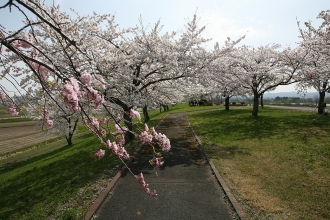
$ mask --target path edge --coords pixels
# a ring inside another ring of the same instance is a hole
[[[199,146],[207,160],[214,173],[217,180],[227,196],[232,206],[241,220],[248,220],[248,218],[241,206],[236,199],[229,188],[224,180],[216,168],[212,160],[208,155],[205,150],[200,139],[199,138],[196,134],[191,125],[188,119],[187,115],[186,114],[186,118],[188,122],[190,128],[194,135],[196,140],[197,140]]]
[[[125,165],[124,167],[123,165],[120,170],[117,173],[110,181],[107,186],[100,194],[90,207],[83,219],[85,220],[89,220],[93,218],[95,213],[97,212],[103,203],[106,199],[109,194],[109,193],[115,186],[119,180],[122,174],[126,169]],[[141,143],[141,145],[137,147],[133,155],[129,161],[127,162],[127,166],[128,165],[133,161],[135,157],[141,150],[143,145]],[[167,117],[169,113],[165,115],[161,120],[155,127],[156,129],[160,123]]]

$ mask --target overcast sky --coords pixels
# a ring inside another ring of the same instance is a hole
[[[320,20],[315,18],[321,11],[330,9],[330,0],[226,0],[147,0],[54,0],[55,5],[60,4],[62,10],[69,12],[72,7],[81,15],[92,14],[94,11],[101,14],[107,14],[116,15],[116,22],[123,28],[133,27],[137,25],[141,15],[144,25],[154,25],[159,19],[162,25],[164,25],[163,30],[171,32],[183,29],[187,19],[191,19],[195,13],[200,18],[199,23],[201,26],[206,25],[206,29],[204,33],[205,38],[212,38],[211,45],[218,41],[221,46],[228,36],[232,39],[236,39],[246,34],[246,37],[242,43],[254,47],[276,43],[285,47],[289,46],[294,47],[299,40],[298,35],[297,19],[303,25],[304,22],[309,21],[316,27],[320,25]],[[20,19],[17,13],[11,13],[7,10],[0,10],[0,24],[8,28],[10,26],[16,28],[19,23]],[[294,91],[293,86],[282,86],[276,90],[277,92],[284,91]],[[53,0],[45,0],[46,4],[53,4]]]

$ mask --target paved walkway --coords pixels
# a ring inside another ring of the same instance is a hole
[[[184,113],[170,114],[159,124],[156,130],[161,133],[165,133],[171,141],[172,149],[167,153],[163,153],[165,163],[161,168],[157,170],[148,164],[148,160],[152,157],[148,148],[143,148],[130,166],[134,173],[138,173],[143,172],[146,181],[149,185],[150,189],[156,189],[158,194],[157,200],[148,196],[130,173],[124,172],[118,182],[110,192],[102,205],[94,215],[93,219],[101,220],[140,219],[146,220],[150,219],[154,220],[197,219],[218,219],[225,220],[238,218],[234,210],[230,204],[216,178],[195,137],[191,129]]]

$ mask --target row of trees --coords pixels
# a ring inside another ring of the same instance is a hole
[[[91,16],[82,16],[75,12],[75,18],[61,11],[59,6],[46,6],[38,0],[9,0],[1,6],[0,10],[16,10],[23,14],[25,18],[20,29],[12,31],[9,27],[0,26],[0,63],[2,70],[1,77],[11,82],[16,86],[19,99],[13,99],[4,84],[0,84],[0,98],[12,114],[18,114],[22,106],[25,110],[26,116],[40,121],[42,129],[56,131],[66,135],[69,145],[79,119],[97,136],[102,144],[122,159],[128,159],[123,143],[137,136],[142,142],[152,144],[162,150],[169,150],[169,141],[164,135],[158,134],[154,129],[141,128],[139,134],[133,133],[133,117],[140,117],[136,107],[143,108],[144,119],[148,120],[148,107],[181,101],[185,96],[215,93],[222,91],[228,103],[231,96],[253,96],[254,100],[252,116],[258,116],[259,98],[267,91],[273,90],[278,86],[298,82],[298,92],[312,86],[320,92],[320,102],[323,103],[322,94],[328,92],[329,68],[329,11],[321,12],[318,17],[324,20],[319,29],[314,29],[310,23],[305,23],[306,31],[299,27],[302,40],[297,48],[281,48],[276,44],[253,48],[246,46],[236,46],[245,36],[233,42],[229,37],[222,48],[217,43],[211,51],[204,46],[208,40],[201,35],[206,27],[199,27],[196,15],[186,24],[184,29],[177,32],[163,33],[161,23],[157,22],[153,27],[144,27],[142,22],[135,28],[122,29],[115,22],[115,17],[110,15],[100,15],[95,13]],[[155,152],[153,160],[160,164],[162,158]],[[105,151],[101,150],[96,154],[101,157]],[[116,124],[114,128],[109,126],[110,121]]]
[[[186,86],[199,78],[199,74],[213,61],[225,55],[232,49],[236,42],[228,41],[222,49],[218,45],[211,51],[207,51],[202,45],[209,40],[202,38],[202,33],[205,27],[198,27],[196,15],[190,20],[182,31],[162,34],[160,22],[156,23],[152,28],[144,27],[142,22],[136,28],[122,29],[115,22],[115,17],[110,15],[100,15],[95,13],[91,16],[81,16],[75,11],[75,18],[60,10],[60,6],[48,6],[37,0],[9,0],[0,6],[0,10],[15,10],[21,13],[25,18],[20,29],[11,31],[9,27],[0,26],[0,63],[2,70],[1,77],[12,83],[16,90],[16,99],[10,96],[5,84],[0,84],[0,97],[2,104],[6,105],[12,115],[16,115],[23,109],[27,117],[40,121],[41,127],[45,130],[54,131],[65,134],[69,145],[72,144],[72,136],[79,120],[99,139],[104,148],[94,153],[98,157],[103,157],[106,148],[119,157],[124,164],[129,157],[123,144],[135,137],[143,143],[150,144],[154,150],[152,164],[158,167],[163,164],[161,154],[157,151],[168,151],[170,147],[170,142],[166,136],[145,125],[137,133],[133,132],[133,118],[141,119],[135,107],[143,107],[144,119],[148,119],[147,106],[174,102],[190,92]],[[145,182],[142,174],[138,175],[133,174],[148,194],[155,197],[157,192],[150,190]]]
[[[330,75],[329,61],[330,49],[330,27],[330,11],[328,10],[320,13],[317,18],[322,19],[322,23],[318,29],[314,28],[310,22],[305,22],[305,29],[301,28],[298,21],[298,25],[301,40],[296,48],[282,48],[276,44],[263,46],[256,48],[252,48],[245,45],[233,48],[226,55],[212,61],[204,70],[195,83],[204,87],[201,89],[197,86],[195,91],[205,94],[220,93],[225,97],[225,102],[226,110],[229,110],[229,98],[235,96],[253,96],[253,107],[252,116],[258,116],[258,112],[259,100],[263,101],[263,95],[265,92],[275,90],[277,86],[296,83],[297,92],[306,92],[308,88],[314,88],[319,92],[318,113],[321,114],[324,112],[324,101],[325,93],[330,91],[329,79]]]

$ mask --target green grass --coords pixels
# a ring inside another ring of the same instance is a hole
[[[95,152],[101,147],[99,142],[95,137],[88,133],[84,125],[78,124],[79,131],[73,136],[73,146],[68,147],[66,141],[63,137],[56,138],[0,155],[0,219],[82,219],[90,207],[92,199],[96,197],[99,192],[95,188],[95,182],[100,182],[107,185],[111,178],[123,164],[114,156],[107,151],[105,157],[99,160],[94,159]],[[157,124],[166,113],[157,114],[154,110],[153,120],[149,123]],[[134,141],[125,146],[131,154],[138,145],[135,140]],[[22,120],[13,118],[5,121],[9,123]]]
[[[0,160],[0,219],[44,219],[48,218],[61,219],[82,219],[85,214],[89,209],[91,200],[97,193],[93,188],[93,183],[105,179],[106,183],[116,171],[118,167],[122,166],[119,160],[108,152],[105,157],[99,160],[94,159],[93,156],[100,147],[98,140],[86,132],[85,126],[79,125],[79,133],[74,135],[73,146],[67,146],[64,138],[57,138],[1,155]],[[170,106],[169,111],[159,113],[159,109],[149,112],[151,119],[148,126],[156,126],[163,117],[169,113],[183,111],[215,108],[220,106],[194,107],[190,107],[186,104],[180,104],[182,105]],[[137,145],[135,141],[126,146],[131,153]],[[2,120],[2,122],[15,122],[22,119],[12,119]]]
[[[31,121],[31,120],[27,118],[16,117],[12,117],[7,119],[1,119],[0,117],[0,123],[5,123],[20,122]]]
[[[232,109],[228,111],[212,111],[194,114],[189,114],[189,119],[195,131],[200,137],[207,152],[213,160],[217,168],[242,204],[251,219],[330,219],[330,140],[329,136],[330,130],[330,115],[324,115],[313,123],[311,123],[318,115],[307,112],[269,108],[261,109],[257,118],[251,117],[251,107],[245,109]]]
[[[48,218],[61,219],[82,219],[90,207],[92,198],[99,192],[92,187],[94,183],[103,180],[108,183],[121,163],[116,157],[108,152],[104,158],[98,160],[94,158],[94,154],[100,147],[99,141],[94,136],[81,134],[75,138],[73,146],[67,146],[63,140],[55,142],[39,147],[37,151],[30,150],[17,155],[30,154],[32,153],[33,157],[26,160],[19,160],[0,170],[0,219],[44,219]],[[134,144],[127,147],[131,153],[134,148]],[[12,160],[18,160],[15,156]],[[50,149],[53,145],[54,149]]]
[[[167,114],[172,113],[186,112],[201,111],[211,110],[224,109],[224,106],[217,105],[211,106],[200,106],[190,107],[188,103],[184,103],[180,104],[177,104],[173,106],[171,105],[169,105],[169,110],[165,111],[162,109],[161,113],[159,109],[149,110],[148,112],[150,119],[151,120],[147,123],[149,127],[156,126]],[[143,116],[141,113],[142,120],[143,122]]]

